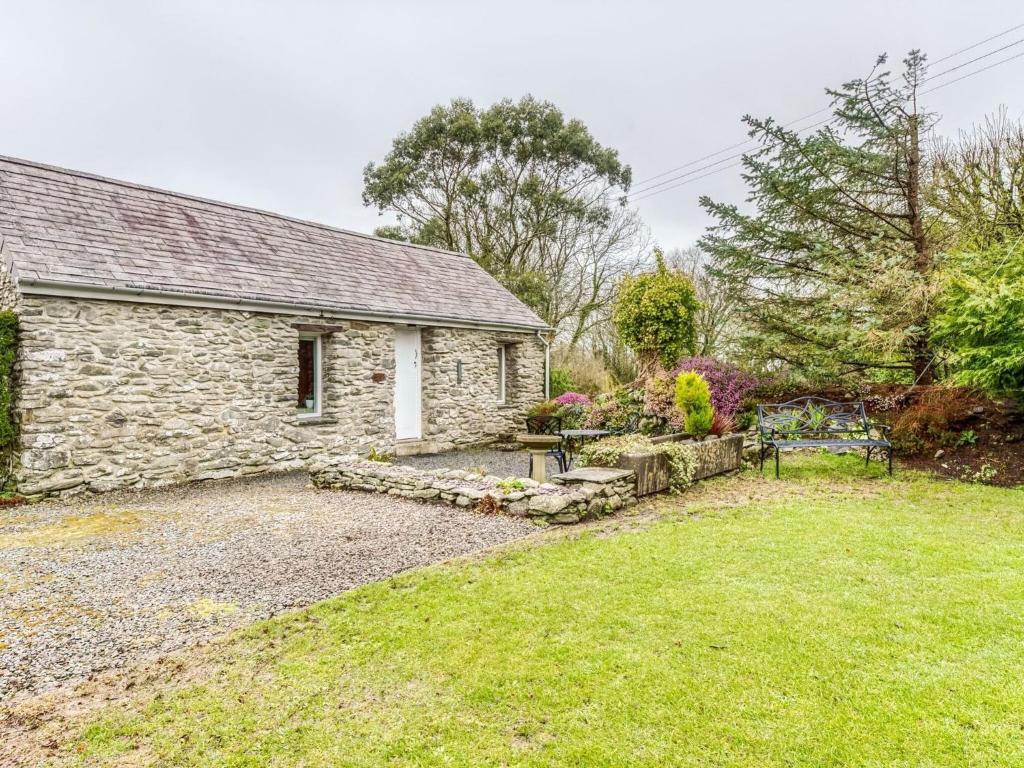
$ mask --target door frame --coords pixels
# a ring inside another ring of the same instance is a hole
[[[422,381],[422,335],[420,327],[410,326],[395,326],[395,366],[394,407],[395,435],[396,440],[421,440],[423,433],[423,417],[422,404],[423,400]],[[399,433],[399,379],[402,374],[399,364],[398,356],[399,336],[414,340],[414,359],[415,380],[412,390],[415,394],[415,434],[407,434],[403,435]]]

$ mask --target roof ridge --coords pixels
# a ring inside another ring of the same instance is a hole
[[[167,195],[171,197],[269,217],[355,237],[443,254],[456,256],[472,260],[468,254],[431,246],[386,238],[375,235],[349,230],[319,222],[257,208],[175,191],[67,168],[0,154],[0,161],[28,168],[33,168],[114,185],[130,189]]]

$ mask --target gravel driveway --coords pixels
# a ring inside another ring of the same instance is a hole
[[[50,503],[0,511],[0,700],[19,691],[39,691],[60,682],[179,648],[234,627],[406,570],[523,537],[536,530],[529,522],[369,494],[314,490],[303,473],[212,483],[141,493],[110,494],[71,504]]]

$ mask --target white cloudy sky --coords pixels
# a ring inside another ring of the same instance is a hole
[[[823,87],[866,74],[878,52],[898,57],[919,46],[936,59],[1024,21],[1021,0],[918,0],[686,2],[562,2],[551,0],[398,2],[179,0],[173,2],[0,0],[0,153],[79,169],[367,231],[383,222],[360,202],[362,167],[386,154],[392,137],[440,102],[462,95],[482,104],[530,93],[585,121],[600,142],[616,148],[641,180],[744,139],[739,117],[746,112],[792,120],[824,105]],[[1024,116],[1024,57],[929,95],[930,106],[943,113],[942,131],[955,132],[1004,104],[1014,118]],[[692,243],[707,222],[695,199],[702,193],[739,202],[744,186],[731,170],[638,203],[656,241],[669,248]],[[1024,37],[1024,28],[945,64],[942,69]],[[1024,50],[1021,44],[962,73]]]

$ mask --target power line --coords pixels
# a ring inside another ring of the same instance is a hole
[[[747,139],[658,174],[636,181],[633,191],[642,197],[657,187],[682,178],[692,173],[697,173],[709,166],[705,166],[657,184],[648,186],[648,182],[656,180],[733,150],[755,143],[754,139]],[[932,62],[934,64],[941,63],[1013,32],[1024,27],[1024,22],[1006,29],[996,34],[946,55]],[[1023,38],[966,62],[926,78],[922,84],[964,67],[1024,42]],[[790,127],[805,120],[831,110],[831,105],[815,111],[782,125],[783,128]],[[740,153],[720,160],[715,163],[724,162],[744,154]],[[1001,64],[1018,57],[1014,56],[1000,62]],[[980,73],[991,67],[987,67],[972,74]],[[948,83],[951,84],[964,78],[959,78]],[[938,89],[936,88],[922,93],[927,93]]]
[[[1013,42],[958,65],[952,67],[934,75],[925,78],[924,82],[932,80],[958,70],[1008,49],[1024,43],[1024,37]]]
[[[1024,57],[1024,52],[1021,52],[986,66],[980,69],[962,76],[946,82],[934,88],[923,91],[921,96],[935,91],[991,69],[1019,58]]]
[[[718,151],[701,157],[677,167],[653,176],[637,181],[636,185],[641,187],[646,185],[646,183],[673,173],[734,149],[742,147],[753,142],[751,138],[724,148]],[[790,127],[805,120],[831,110],[831,106],[829,106],[803,116],[785,124],[781,127]],[[641,193],[647,190],[637,190]]]
[[[656,188],[683,179],[692,174],[735,158],[743,156],[747,152],[740,152],[705,166],[639,190],[639,196],[632,198],[632,202],[638,202],[642,200],[680,187],[689,183],[741,165],[743,163],[738,163],[720,168],[710,172],[661,189]],[[947,81],[927,90],[922,91],[920,95],[925,95],[974,76],[1024,56],[1024,52],[1020,52],[954,79]],[[922,81],[923,84],[943,76],[953,71],[986,58],[1023,42],[1024,38],[1014,43],[1002,47],[956,67],[951,68],[935,75],[929,77]],[[799,133],[833,122],[837,119],[832,118],[813,124],[797,131]],[[738,145],[736,145],[704,157],[713,157],[718,154],[753,142],[753,139]],[[830,107],[811,114],[818,114],[832,108]],[[805,117],[793,122],[800,122]]]
[[[1005,30],[983,40],[949,54],[932,62],[933,64],[937,64],[947,60],[999,38],[1004,36],[1024,27],[1024,22]]]
[[[631,202],[638,202],[638,201],[688,184],[708,177],[724,171],[742,166],[743,162],[737,162],[732,164],[709,172],[705,174],[693,177],[665,189],[657,190],[646,195],[641,196],[632,200]]]
[[[751,150],[744,150],[709,164],[693,170],[665,180],[656,184],[648,185],[644,189],[635,190],[637,197],[632,198],[633,202],[647,196],[657,188],[681,179],[724,162],[741,157],[748,153]],[[835,121],[835,117],[818,122],[797,130],[796,133],[802,133]],[[786,128],[794,123],[790,123],[781,126],[781,128]],[[751,140],[744,143],[750,143],[755,140]]]
[[[631,199],[631,202],[635,202],[678,188],[698,179],[702,179],[720,172],[743,165],[742,160],[729,166],[717,169],[709,173],[675,184],[664,189],[656,190],[649,188],[645,190],[637,197]],[[838,118],[830,118],[795,131],[799,134],[833,122]],[[748,153],[742,152],[725,159],[725,160],[743,156]],[[682,178],[688,174],[683,175],[669,180],[663,183],[668,183],[677,179]]]

